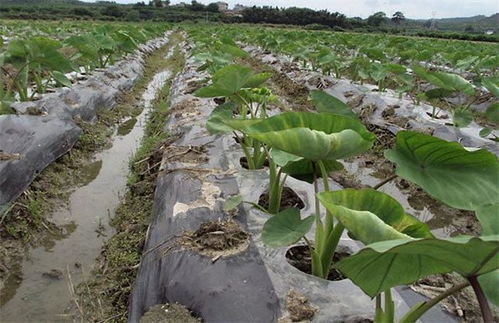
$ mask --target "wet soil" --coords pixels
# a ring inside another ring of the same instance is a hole
[[[289,187],[284,187],[282,193],[280,207],[280,211],[290,208],[294,208],[303,209],[305,205],[301,198]],[[269,194],[267,189],[259,198],[258,205],[262,206],[265,210],[269,208]]]
[[[128,301],[137,273],[145,240],[146,233],[153,210],[154,192],[164,150],[168,147],[177,139],[175,135],[168,134],[164,130],[164,124],[170,114],[168,100],[172,78],[170,78],[155,98],[145,126],[145,136],[139,149],[130,162],[130,173],[127,184],[128,188],[116,210],[116,216],[112,219],[111,224],[116,233],[104,245],[92,271],[91,277],[75,287],[73,314],[74,320],[88,322],[126,322],[127,316]],[[165,62],[162,54],[158,53],[160,67],[153,70],[169,67],[172,76],[180,71],[184,63],[184,56],[177,46]],[[170,36],[172,44],[180,43],[183,38],[181,33],[175,33]]]
[[[305,273],[312,275],[312,269],[310,248],[308,246],[301,245],[292,247],[286,252],[286,256],[287,260],[292,266]],[[332,281],[336,281],[346,279],[340,272],[335,269],[331,268],[326,279]],[[343,251],[339,251],[334,254],[333,259],[333,263],[339,261],[344,258],[349,256],[350,253]]]

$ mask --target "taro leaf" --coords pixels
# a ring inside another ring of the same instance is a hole
[[[288,112],[264,119],[246,128],[244,132],[255,139],[272,147],[313,161],[338,159],[348,157],[365,151],[371,147],[374,140],[374,135],[368,131],[359,121],[348,117],[327,113],[295,112]]]
[[[282,168],[282,172],[287,174],[297,179],[305,181],[309,183],[313,183],[314,179],[314,169],[316,177],[320,178],[322,175],[319,169],[315,169],[312,160],[302,159],[297,161],[288,163],[289,164]],[[344,169],[343,164],[335,160],[324,160],[323,163],[327,173],[338,171]]]
[[[456,92],[462,92],[469,95],[473,95],[474,91],[473,86],[465,79],[458,75],[449,73],[441,72],[427,72],[424,68],[417,66],[413,67],[413,69],[416,74],[427,81],[439,88],[441,88]]]
[[[53,71],[52,74],[52,76],[57,83],[62,84],[62,85],[67,87],[71,87],[72,84],[70,80],[62,73],[58,71]]]
[[[499,270],[496,270],[483,275],[478,278],[480,284],[488,300],[495,305],[499,307],[499,288],[496,287],[499,286]]]
[[[482,227],[482,235],[499,235],[499,216],[498,218],[499,203],[493,204],[485,205],[477,209],[475,213]]]
[[[244,87],[247,88],[255,88],[259,86],[269,79],[271,76],[272,78],[272,73],[266,72],[262,73],[260,73],[253,75],[245,82]]]
[[[247,57],[249,54],[247,52],[236,46],[231,44],[222,44],[219,48],[219,50],[223,53],[227,53],[235,57]]]
[[[429,99],[436,99],[450,96],[453,92],[453,91],[447,89],[439,88],[434,88],[436,89],[429,90],[425,92],[425,96]]]
[[[482,80],[482,85],[491,93],[496,97],[499,98],[499,85],[491,78],[487,78]]]
[[[253,74],[250,68],[238,65],[228,65],[217,71],[213,76],[213,84],[195,91],[195,95],[199,97],[210,97],[231,96],[241,89]]]
[[[223,206],[223,210],[226,212],[228,212],[236,209],[243,201],[242,196],[240,195],[235,195],[233,196],[232,196],[226,200]]]
[[[396,174],[420,186],[433,197],[454,208],[469,210],[475,210],[485,205],[499,203],[499,187],[496,182],[499,177],[499,164],[495,155],[485,150],[469,151],[456,142],[450,142],[420,133],[408,131],[402,131],[397,134],[395,148],[385,152],[385,157],[397,165]]]
[[[391,240],[413,238],[429,238],[433,237],[428,227],[423,223],[406,214],[402,206],[392,197],[384,193],[371,189],[363,189],[359,190],[351,189],[344,189],[344,190],[324,192],[317,195],[320,201],[327,209],[332,214],[338,219],[355,238],[366,244],[387,240]]]
[[[216,107],[211,113],[208,118],[206,125],[207,130],[212,134],[216,134],[225,133],[233,131],[233,128],[224,123],[225,120],[229,120],[233,118],[234,103],[227,102],[223,104]]]
[[[499,103],[492,103],[486,110],[485,115],[488,120],[494,122],[499,122]]]
[[[453,114],[453,122],[454,126],[459,128],[468,126],[473,120],[473,116],[472,112],[466,109],[456,109]]]
[[[479,131],[479,136],[483,138],[485,138],[491,134],[492,133],[492,129],[488,128],[482,128],[480,132]]]
[[[315,218],[314,216],[309,216],[302,220],[300,217],[300,210],[296,208],[289,208],[274,215],[266,221],[263,227],[262,234],[262,240],[264,244],[270,247],[278,247],[287,246],[297,242],[310,230]]]
[[[467,81],[467,80],[456,74],[447,73],[443,72],[432,72],[429,74],[433,77],[430,79],[434,81],[438,78],[438,82],[434,83],[436,85],[440,87],[445,88],[449,90],[453,90],[458,92],[462,92],[469,95],[474,95],[474,89],[471,83]]]
[[[367,294],[372,297],[389,288],[404,284],[409,284],[426,276],[454,271],[464,276],[485,274],[499,268],[499,262],[497,254],[499,248],[499,236],[486,236],[479,238],[463,236],[443,240],[433,239],[403,239],[378,242],[367,246],[357,253],[335,264],[335,268],[339,269],[343,274],[349,278]]]
[[[314,168],[313,162],[302,157],[287,153],[283,151],[276,149],[271,149],[271,157],[274,162],[278,165],[282,167],[282,172],[298,179],[313,183],[314,177],[314,171],[317,178],[321,178],[321,173],[319,169]],[[326,160],[328,161],[323,161],[323,163],[327,173],[344,169],[343,165],[335,160]]]
[[[390,73],[399,74],[405,73],[407,70],[407,68],[405,66],[397,64],[384,64],[385,69]]]
[[[272,149],[270,153],[272,160],[279,166],[284,167],[289,164],[303,159],[303,157],[302,157],[285,152],[281,150],[276,149]]]
[[[347,116],[353,118],[357,118],[356,114],[352,110],[351,108],[340,100],[335,97],[330,95],[323,91],[318,90],[314,90],[310,92],[310,97],[312,102],[316,108],[317,111],[321,113],[324,112]]]

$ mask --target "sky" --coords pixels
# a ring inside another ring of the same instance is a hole
[[[230,8],[237,3],[249,6],[255,5],[259,6],[266,5],[285,7],[306,7],[314,9],[326,9],[330,11],[337,11],[351,17],[359,16],[365,18],[378,11],[384,11],[387,15],[391,15],[397,11],[403,12],[407,18],[419,19],[436,18],[461,17],[468,17],[482,14],[489,16],[495,13],[499,12],[499,0],[391,0],[221,0],[228,3]],[[140,0],[113,0],[119,3],[134,3]],[[172,0],[172,4],[183,2],[190,3],[190,0]],[[197,0],[200,2],[206,4],[219,0]],[[89,2],[94,2],[90,0],[83,0]]]

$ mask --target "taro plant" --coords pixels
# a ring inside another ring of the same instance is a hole
[[[414,66],[414,73],[435,87],[434,88],[419,94],[420,95],[427,99],[441,102],[446,105],[453,112],[453,124],[457,127],[465,127],[470,124],[473,119],[473,115],[469,108],[475,101],[471,99],[475,94],[475,90],[470,82],[456,74],[441,72],[429,72],[419,66]],[[456,94],[459,101],[456,106],[449,104],[446,99]],[[432,117],[437,117],[436,109],[434,106],[432,114]]]
[[[482,236],[476,237],[463,235],[446,239],[435,239],[423,225],[413,218],[406,220],[396,220],[397,216],[402,219],[403,208],[394,200],[385,194],[368,190],[346,190],[334,192],[320,193],[318,198],[337,218],[353,237],[368,245],[357,253],[335,264],[335,268],[354,282],[368,295],[376,298],[376,322],[393,322],[394,315],[390,289],[398,285],[410,283],[430,275],[455,272],[464,277],[466,282],[452,287],[429,301],[417,303],[399,322],[414,322],[433,306],[445,298],[471,285],[479,302],[485,322],[492,322],[493,318],[488,301],[499,304],[497,289],[499,282],[499,222],[496,214],[499,204],[499,190],[497,183],[499,176],[499,163],[494,155],[484,150],[468,151],[460,145],[415,132],[403,131],[398,133],[395,148],[386,152],[386,157],[397,165],[396,174],[417,184],[430,195],[451,207],[474,211],[482,227]],[[381,295],[385,292],[385,309],[381,305]]]
[[[231,121],[232,126],[241,129],[246,135],[267,145],[273,152],[273,160],[283,171],[296,174],[312,176],[316,193],[319,189],[319,178],[322,178],[324,191],[329,191],[329,173],[342,167],[337,160],[357,155],[369,149],[374,141],[374,136],[356,119],[342,115],[324,112],[320,113],[308,112],[286,112],[257,122]],[[280,246],[289,245],[296,242],[303,237],[311,248],[313,274],[320,277],[327,277],[335,250],[344,227],[339,223],[334,224],[333,214],[326,212],[325,221],[321,219],[319,201],[315,200],[315,214],[302,220],[297,215],[298,210],[287,210],[279,213],[270,218],[264,226],[262,236],[263,242],[270,246]],[[309,231],[314,219],[316,225],[315,242],[313,246],[304,236]]]
[[[58,41],[47,38],[39,37],[35,37],[28,39],[15,39],[10,41],[7,46],[6,51],[2,54],[3,58],[2,74],[6,77],[5,86],[6,88],[4,96],[8,97],[17,92],[21,101],[26,101],[32,99],[36,93],[44,93],[52,80],[57,82],[66,86],[70,86],[71,82],[65,77],[64,73],[74,70],[73,64],[61,54],[60,50],[62,46]],[[35,82],[35,90],[30,92],[31,82]]]
[[[262,143],[244,134],[240,135],[232,128],[221,121],[232,118],[235,113],[243,119],[255,119],[266,116],[266,106],[273,97],[269,89],[259,88],[271,75],[270,73],[253,73],[250,68],[239,65],[229,65],[222,68],[215,73],[212,78],[212,84],[197,90],[195,96],[206,98],[225,98],[225,104],[216,107],[208,119],[207,126],[211,133],[233,132],[242,148],[246,157],[249,169],[257,169],[262,168],[266,158],[266,154]]]

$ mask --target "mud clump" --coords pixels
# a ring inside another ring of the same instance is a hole
[[[160,304],[151,307],[142,317],[140,320],[140,323],[197,323],[202,322],[200,318],[195,317],[188,309],[183,306],[179,304]]]
[[[286,309],[288,313],[285,317],[279,320],[280,323],[291,322],[309,322],[315,315],[317,311],[318,313],[318,308],[312,305],[308,299],[303,295],[294,290],[290,290],[287,295],[286,300]]]
[[[236,222],[230,219],[228,220],[213,222],[208,222],[201,225],[199,229],[193,232],[186,232],[182,237],[179,244],[182,246],[198,252],[201,254],[218,259],[220,257],[238,254],[246,249],[249,245],[249,234],[243,230]]]
[[[280,211],[284,210],[288,208],[295,208],[304,209],[305,205],[301,198],[289,187],[284,187],[282,193],[280,207]],[[269,208],[269,194],[267,189],[259,198],[258,205],[262,206],[265,210]]]

